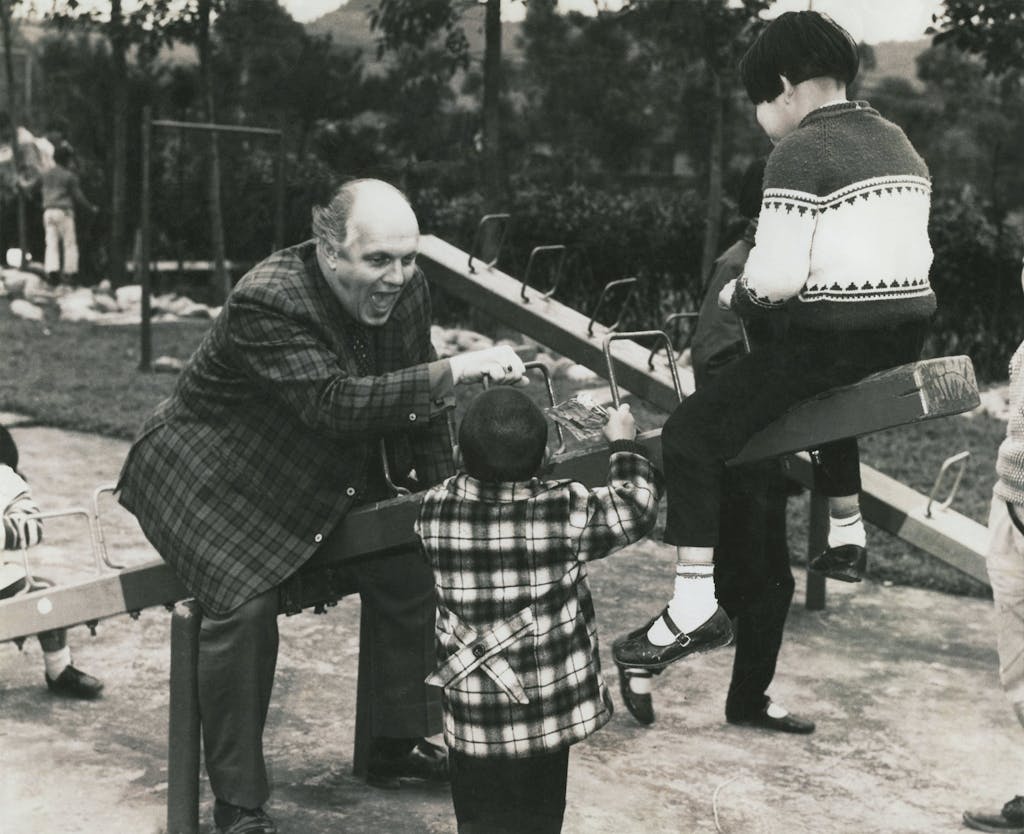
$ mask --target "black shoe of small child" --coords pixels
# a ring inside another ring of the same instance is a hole
[[[630,687],[630,678],[637,677],[652,678],[652,672],[618,665],[620,695],[624,704],[629,712],[640,724],[647,725],[653,724],[655,720],[652,697],[650,693],[636,693]]]
[[[384,756],[371,752],[366,779],[369,785],[380,788],[398,788],[403,780],[414,780],[427,783],[448,784],[450,780],[447,754],[447,750],[422,738],[407,752],[398,756]]]
[[[759,713],[747,718],[736,718],[727,716],[727,722],[733,725],[751,727],[779,732],[795,734],[812,734],[816,728],[814,722],[789,713],[781,717],[775,717],[768,714],[769,701]]]
[[[249,809],[236,806],[216,800],[214,814],[216,834],[278,834],[278,827],[262,808]]]
[[[674,641],[666,646],[655,646],[647,637],[648,628],[653,622],[618,639],[613,645],[613,658],[618,665],[659,672],[672,663],[687,656],[727,646],[732,642],[733,632],[730,619],[722,608],[718,607],[709,619],[689,633],[682,632],[670,617],[667,608],[659,614],[675,637]]]
[[[55,680],[46,673],[45,677],[48,689],[56,695],[83,700],[93,700],[99,697],[104,687],[103,683],[96,678],[80,671],[69,664]]]
[[[829,547],[820,555],[812,560],[809,565],[810,570],[824,575],[828,578],[846,582],[860,582],[865,574],[867,554],[866,548],[856,545],[849,544],[833,548]]]
[[[1003,832],[1003,834],[1024,834],[1024,797],[1016,796],[1005,804],[1000,812],[984,811],[964,811],[963,820],[965,826],[973,830],[989,832]]]

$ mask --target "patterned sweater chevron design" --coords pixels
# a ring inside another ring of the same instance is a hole
[[[732,307],[742,315],[762,314],[785,306],[795,325],[818,330],[850,330],[880,327],[929,318],[937,305],[928,277],[932,254],[927,231],[931,190],[927,167],[900,128],[883,118],[865,102],[845,102],[820,108],[807,115],[795,131],[780,141],[770,156],[765,173],[762,207],[754,246],[733,296]]]

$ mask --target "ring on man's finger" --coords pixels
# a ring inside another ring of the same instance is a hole
[[[507,365],[503,367],[506,374],[511,374],[513,371],[513,366],[511,365]]]

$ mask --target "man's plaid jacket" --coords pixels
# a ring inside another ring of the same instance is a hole
[[[436,626],[438,669],[426,682],[442,687],[445,740],[449,747],[470,756],[519,758],[560,750],[588,736],[610,720],[613,705],[600,669],[595,612],[588,585],[586,563],[644,537],[656,523],[661,479],[636,443],[618,440],[612,447],[607,486],[592,490],[575,481],[540,481],[488,484],[461,473],[426,492],[416,527],[433,570],[438,596]]]
[[[415,467],[420,483],[436,483],[453,471],[449,437],[440,402],[432,398],[429,363],[437,358],[430,341],[431,304],[425,278],[419,271],[406,285],[386,325],[365,329],[373,364],[372,375],[363,371],[347,336],[356,325],[331,292],[319,268],[312,240],[271,255],[240,280],[212,327],[182,373],[175,390],[146,421],[125,462],[119,484],[121,503],[136,515],[148,538],[206,610],[222,614],[282,582],[310,557],[346,513],[367,495],[369,468],[376,463],[380,437],[385,436],[398,461],[393,464],[395,473]]]

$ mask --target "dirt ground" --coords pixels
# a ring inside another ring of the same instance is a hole
[[[572,752],[565,834],[812,834],[961,832],[960,813],[967,806],[998,806],[1023,788],[1024,739],[999,690],[989,602],[914,589],[830,584],[828,610],[812,613],[803,608],[801,572],[772,695],[791,709],[818,722],[818,732],[801,738],[727,726],[722,712],[733,652],[729,649],[679,664],[656,681],[657,724],[643,729],[621,707],[608,726]],[[149,834],[162,831],[165,821],[169,615],[161,609],[103,621],[94,638],[82,627],[70,632],[76,665],[106,680],[105,698],[93,704],[61,701],[46,693],[38,643],[0,645],[0,830],[4,834]],[[275,792],[268,807],[284,834],[456,832],[447,791],[435,789],[374,790],[350,777],[359,602],[348,598],[326,616],[306,614],[283,620],[279,669],[266,740]],[[13,426],[26,474],[45,510],[89,503],[92,488],[116,477],[127,443],[28,425]],[[658,610],[669,590],[673,553],[663,544],[647,541],[593,566],[592,579],[610,685],[618,694],[609,652],[612,637]],[[37,572],[64,581],[89,576],[89,545],[81,521],[52,521],[45,544],[31,551]],[[127,563],[154,557],[132,519],[106,498],[104,516],[113,556]],[[203,784],[202,832],[209,834],[211,797]]]

